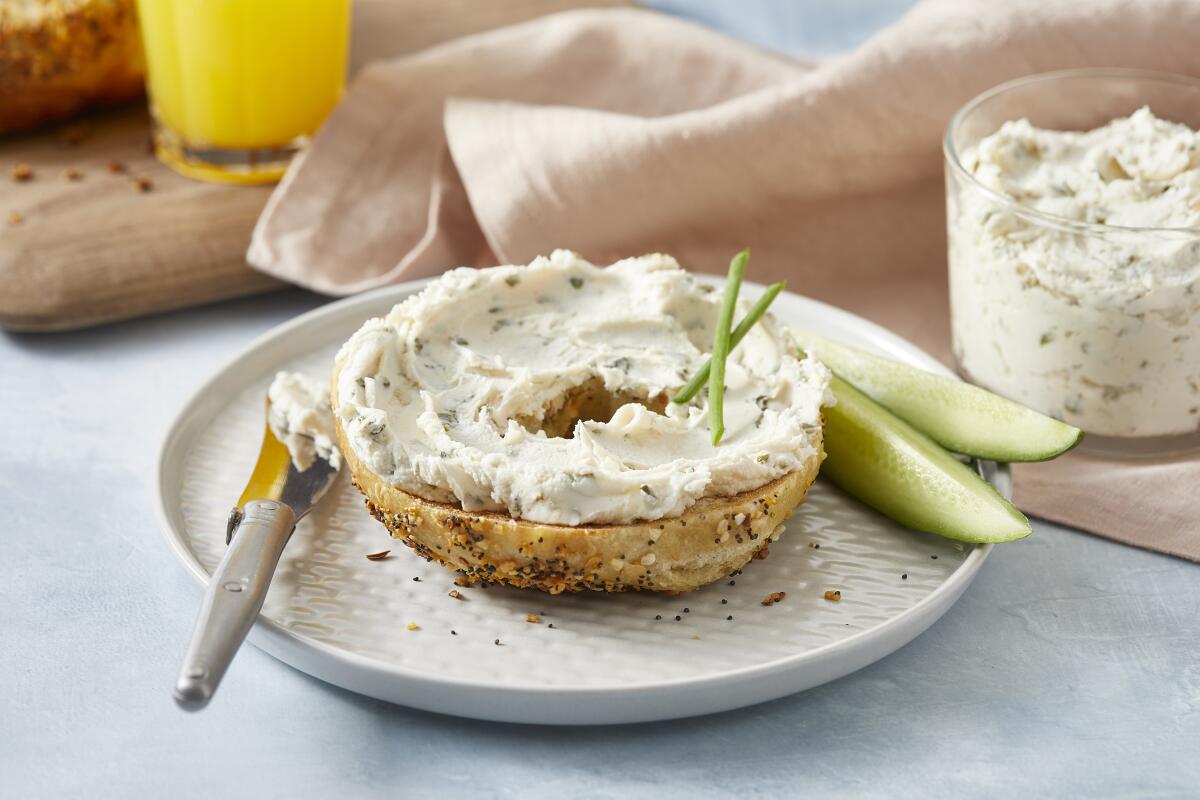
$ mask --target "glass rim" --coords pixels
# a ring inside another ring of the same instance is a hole
[[[1094,234],[1109,233],[1133,234],[1154,233],[1186,234],[1200,238],[1200,226],[1168,227],[1124,226],[1082,221],[1040,210],[1020,202],[985,185],[963,165],[953,140],[954,134],[968,116],[982,105],[997,96],[1022,86],[1078,78],[1140,79],[1175,84],[1200,91],[1200,78],[1170,72],[1131,68],[1106,67],[1066,69],[1032,74],[998,84],[973,97],[952,116],[946,128],[942,144],[944,159],[954,173],[995,202],[1008,208],[1019,215],[1029,217],[1045,225]]]

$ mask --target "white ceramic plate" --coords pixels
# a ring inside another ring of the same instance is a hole
[[[450,598],[454,574],[416,557],[367,514],[357,490],[343,476],[322,503],[300,525],[284,554],[250,642],[293,667],[352,691],[427,710],[476,718],[523,723],[590,724],[661,720],[733,709],[787,695],[841,677],[885,656],[919,635],[953,604],[979,570],[990,547],[965,545],[903,529],[819,480],[765,560],[753,560],[743,573],[681,597],[645,593],[548,596],[540,592],[495,587],[462,589],[465,601]],[[251,471],[262,435],[264,392],[277,369],[301,369],[320,376],[329,370],[335,349],[368,317],[379,315],[424,284],[413,282],[338,302],[301,316],[260,337],[205,384],[180,412],[161,447],[158,508],[171,549],[202,586],[224,552],[225,519]],[[946,374],[933,358],[873,323],[819,302],[784,293],[773,305],[774,314],[798,326]],[[986,463],[984,473],[1006,496],[1011,492],[1007,468]],[[784,602],[765,608],[761,599],[775,591],[787,592]],[[364,555],[391,548],[391,558],[370,562]],[[841,602],[825,601],[826,589],[841,590]],[[235,666],[225,680],[239,680]]]

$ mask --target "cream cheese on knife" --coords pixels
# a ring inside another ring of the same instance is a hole
[[[269,407],[268,422],[274,436],[287,447],[294,466],[299,472],[308,469],[318,457],[325,458],[336,469],[340,469],[341,455],[336,444],[328,383],[317,382],[300,373],[282,371],[277,374],[268,390]]]

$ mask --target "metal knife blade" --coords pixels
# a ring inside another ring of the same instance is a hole
[[[336,450],[327,459],[319,454],[307,469],[297,470],[286,445],[278,439],[268,421],[255,468],[228,520],[226,535],[228,548],[210,581],[175,688],[174,699],[185,710],[199,710],[208,703],[262,607],[274,571],[297,522],[322,498],[339,474],[341,459]],[[271,400],[267,400],[268,420]]]

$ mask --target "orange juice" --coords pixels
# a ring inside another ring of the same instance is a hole
[[[209,179],[255,182],[276,179],[296,146],[317,129],[341,96],[345,80],[351,0],[137,0],[153,113],[157,124],[156,145],[161,159],[183,173]]]

